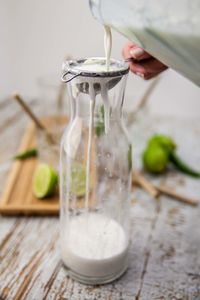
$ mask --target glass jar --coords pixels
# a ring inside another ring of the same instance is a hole
[[[122,120],[122,110],[128,66],[122,61],[112,60],[109,73],[104,71],[105,63],[105,58],[91,59],[65,62],[64,67],[63,81],[68,82],[71,101],[71,119],[64,133],[61,144],[60,177],[60,195],[61,199],[60,212],[60,223],[61,255],[70,276],[78,281],[89,284],[100,284],[112,281],[124,273],[128,265],[128,251],[130,240],[130,222],[129,218],[130,208],[130,200],[132,156],[131,152],[132,147]],[[96,60],[95,66],[90,66],[91,62]]]

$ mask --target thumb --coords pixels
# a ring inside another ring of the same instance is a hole
[[[129,49],[130,56],[139,61],[145,59],[147,59],[153,57],[149,54],[142,48],[136,45],[134,45],[134,46],[130,48],[130,51]]]

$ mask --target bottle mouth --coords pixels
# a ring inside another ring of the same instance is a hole
[[[109,70],[107,70],[106,61],[105,57],[93,57],[89,58],[84,58],[82,59],[65,61],[63,65],[63,69],[64,73],[62,77],[63,82],[67,82],[78,76],[91,77],[104,77],[102,78],[109,77],[121,77],[126,74],[127,74],[129,70],[129,66],[128,63],[122,60],[111,59],[110,62]],[[65,76],[69,74],[74,75],[73,77],[67,80]]]

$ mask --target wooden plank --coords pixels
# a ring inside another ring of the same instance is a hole
[[[11,172],[6,185],[5,190],[2,197],[0,204],[3,206],[7,203],[9,203],[10,194],[12,193],[12,190],[15,185],[15,180],[16,182],[17,177],[19,177],[19,173],[22,166],[22,162],[20,161],[15,161],[13,165],[13,167],[12,172]],[[35,125],[31,124],[26,131],[20,146],[19,148],[19,152],[26,151],[27,148],[28,150],[29,144],[30,142],[33,137],[34,131],[34,126]]]
[[[40,267],[49,265],[46,271],[51,273],[51,257],[50,252],[55,253],[55,244],[58,238],[57,231],[57,219],[53,218],[45,222],[40,218],[35,219],[33,218],[28,218],[25,222],[21,222],[18,227],[13,233],[9,241],[1,250],[1,255],[3,259],[0,270],[0,290],[1,299],[22,299],[23,294],[29,287],[36,273],[42,273]],[[43,299],[38,296],[36,299]],[[33,232],[35,233],[35,237],[33,237]],[[43,273],[45,276],[45,271]]]
[[[49,214],[58,214],[59,210],[59,206],[58,204],[59,200],[57,195],[48,199],[42,200],[37,199],[33,196],[32,191],[32,186],[31,182],[35,168],[38,163],[37,158],[31,158],[24,161],[16,161],[13,163],[13,167],[7,181],[6,185],[0,204],[0,213],[9,215],[20,214],[38,214],[42,215]],[[20,146],[18,151],[21,152],[25,151],[30,148],[35,147],[36,143],[35,136],[35,125],[31,123],[26,130]],[[50,126],[54,121],[53,119],[42,119],[46,126]],[[62,122],[66,122],[66,118],[62,120]]]
[[[140,295],[140,299],[195,299],[193,300],[199,299],[200,293],[200,242],[199,225],[200,213],[199,209],[174,204],[174,203],[163,198],[162,204],[162,208],[151,243],[149,246],[150,256],[148,265],[145,271],[145,277],[142,286],[142,291]]]
[[[34,206],[31,204],[22,203],[22,205],[17,205],[13,204],[6,206],[4,206],[0,207],[0,213],[6,215],[11,216],[22,215],[20,214],[27,215],[56,215],[57,217],[59,210],[59,203],[50,203],[40,204],[42,205],[37,204],[37,206]]]

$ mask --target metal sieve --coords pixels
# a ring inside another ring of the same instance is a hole
[[[90,60],[90,62],[94,61],[94,65],[106,66],[106,62],[105,58],[88,58],[76,60],[72,60],[64,62],[63,68],[64,72],[61,78],[63,82],[67,83],[77,77],[81,77],[79,83],[76,84],[77,88],[80,92],[88,94],[89,92],[89,84],[90,78],[93,79],[97,78],[97,80],[92,80],[94,89],[96,94],[101,92],[101,83],[104,79],[107,90],[110,90],[119,82],[123,75],[127,74],[129,70],[128,64],[126,62],[119,60],[112,60],[110,65],[111,71],[98,71],[91,69],[91,63],[90,64],[90,68],[88,71],[87,68],[88,64],[84,64],[85,62]]]

